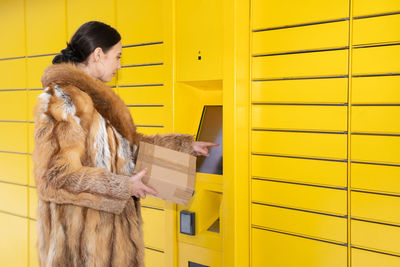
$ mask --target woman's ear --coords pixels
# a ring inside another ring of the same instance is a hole
[[[100,60],[103,53],[102,49],[99,47],[97,47],[93,52],[95,62],[98,62]]]

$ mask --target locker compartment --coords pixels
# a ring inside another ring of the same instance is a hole
[[[28,79],[28,88],[31,89],[37,89],[42,88],[41,79],[45,69],[52,64],[52,61],[54,57],[54,55],[50,56],[45,56],[30,58],[27,59],[27,65],[28,73],[27,71]],[[63,45],[61,48],[64,49]]]
[[[37,217],[37,213],[38,199],[37,192],[35,188],[28,188],[29,192],[29,212],[28,217],[31,218],[36,219]]]
[[[347,106],[318,106],[296,105],[252,105],[252,127],[258,129],[280,129],[303,130],[328,131],[347,131]]]
[[[297,267],[301,266],[314,267],[331,267],[346,266],[347,262],[347,247],[339,245],[288,235],[252,228],[252,249],[251,253],[252,261],[252,267]]]
[[[42,92],[43,94],[43,90],[28,90],[28,121],[32,122],[35,120],[34,115],[34,109],[36,105],[38,97]]]
[[[399,62],[400,58],[400,45],[391,45],[389,46],[371,47],[365,48],[361,48],[353,49],[353,74],[385,74],[389,73],[400,72],[400,66]]]
[[[317,79],[295,80],[260,81],[256,81],[252,82],[252,102],[255,103],[313,103],[343,103],[347,102],[347,98],[348,78],[336,78],[334,79]],[[400,93],[399,95],[399,103],[400,101]]]
[[[352,131],[355,132],[378,133],[391,133],[395,134],[400,133],[400,124],[398,123],[398,119],[400,116],[400,106],[352,106]]]
[[[145,199],[141,199],[141,204],[142,206],[153,207],[161,209],[164,209],[166,200],[164,200],[149,196],[148,195]]]
[[[134,85],[157,84],[163,84],[165,79],[165,73],[164,66],[160,65],[156,65],[154,66],[132,67],[127,68],[123,68],[118,71],[118,85]]]
[[[336,19],[347,18],[349,15],[349,0],[341,0],[326,2],[316,0],[294,1],[289,2],[285,1],[282,2],[278,1],[253,0],[252,3],[252,17],[253,29],[271,28],[274,27],[298,24],[314,22],[327,21]]]
[[[147,249],[146,247],[145,254],[145,266],[150,267],[156,267],[163,266],[165,262],[164,257],[164,253],[162,252],[151,249]]]
[[[255,32],[252,36],[252,54],[255,55],[277,53],[281,52],[298,51],[343,47],[348,46],[348,35],[349,21],[342,21],[340,22],[313,25],[302,27],[289,28],[270,31]]]
[[[4,122],[0,122],[0,151],[6,151],[19,152],[26,153],[28,149],[27,138],[26,138],[28,133],[27,130],[27,123]]]
[[[399,11],[400,9],[400,2],[397,0],[386,0],[380,1],[378,6],[376,0],[354,0],[353,3],[353,16],[362,16],[369,15],[380,14]]]
[[[283,155],[300,156],[322,158],[345,159],[347,156],[347,134],[332,134],[310,133],[288,132],[253,131],[252,132],[252,152],[254,153]]]
[[[25,55],[25,28],[24,30],[25,22],[25,18],[24,9],[25,4],[23,0],[15,0],[11,1],[2,1],[1,8],[0,27],[0,31],[2,35],[2,40],[0,44],[0,59],[5,58],[16,57],[20,57]],[[1,73],[8,74],[2,70]],[[0,81],[3,81],[3,77],[1,77]]]
[[[275,207],[256,204],[252,204],[252,225],[255,225],[264,227],[307,236],[344,243],[347,243],[347,219],[343,218],[312,213]]]
[[[28,157],[28,166],[29,174],[29,178],[28,182],[29,181],[28,185],[32,186],[36,186],[35,183],[33,172],[33,164],[32,155],[27,155]]]
[[[179,242],[178,249],[179,250],[178,267],[189,267],[189,263],[190,262],[200,264],[211,267],[215,267],[222,266],[222,252],[214,250],[209,249],[204,247],[192,245],[184,242]],[[195,264],[194,267],[198,267]]]
[[[164,2],[160,0],[133,1],[129,0],[117,0],[116,3],[117,15],[116,19],[118,27],[117,28],[123,38],[122,39],[123,45],[128,45],[161,41],[164,39],[163,34],[164,25],[163,20],[163,14]]]
[[[351,163],[351,186],[352,188],[368,190],[381,192],[385,193],[400,194],[400,167],[394,166],[375,165],[367,164],[363,164]]]
[[[25,74],[26,76],[25,60],[23,57],[22,59],[0,60],[0,89],[22,89],[26,88],[26,79]],[[15,40],[12,41],[15,42]],[[9,39],[9,34],[8,37]]]
[[[146,86],[144,87],[118,87],[119,95],[127,105],[160,105],[169,103],[170,99],[170,96],[172,92],[168,87],[164,86]]]
[[[347,211],[347,190],[342,190],[302,185],[279,182],[252,179],[252,201],[268,204],[283,206],[302,209],[322,212],[340,215],[345,215]]]
[[[167,128],[163,126],[164,127],[145,127],[137,126],[137,131],[140,133],[150,135],[158,134],[167,133]]]
[[[20,217],[6,214],[0,212],[0,257],[2,266],[28,266],[28,220]]]
[[[65,47],[66,38],[65,29],[66,25],[65,11],[66,5],[64,1],[39,0],[26,0],[26,25],[27,51],[28,55],[35,55],[53,53],[58,52]],[[42,26],[46,24],[46,28]],[[43,44],[45,39],[45,45]]]
[[[252,59],[252,78],[255,79],[282,78],[287,77],[311,77],[328,76],[347,75],[348,71],[348,52],[346,48],[345,50],[330,51],[294,54],[272,56],[254,57]],[[325,63],[329,61],[329,65]]]
[[[34,145],[34,136],[35,124],[33,123],[29,123],[28,126],[28,153],[33,153]]]
[[[0,91],[0,120],[23,121],[27,121],[27,108],[26,104],[27,100],[27,93],[25,90],[17,91]]]
[[[381,163],[387,163],[400,164],[400,136],[381,136],[359,135],[351,135],[351,159],[355,161],[363,161]]]
[[[29,226],[29,260],[30,264],[28,265],[31,267],[39,267],[39,262],[37,250],[37,226],[36,222],[32,220],[28,220]]]
[[[147,45],[131,47],[123,48],[122,52],[121,61],[121,66],[140,64],[156,63],[160,63],[164,62],[164,44],[155,44],[153,45]]]
[[[342,162],[315,160],[290,158],[253,155],[251,160],[252,164],[252,177],[262,177],[283,180],[297,182],[301,182],[313,184],[325,185],[342,187],[346,187],[347,181],[347,162]]]
[[[27,173],[28,169],[27,162],[27,155],[12,153],[0,153],[0,180],[3,181],[16,183],[21,184],[27,184]]]
[[[4,211],[22,216],[27,216],[27,187],[25,186],[11,184],[5,183],[0,182],[0,211]]]
[[[400,76],[381,76],[379,77],[354,77],[352,80],[352,103],[358,104],[367,103],[373,104],[378,103],[400,103],[400,90],[397,89],[400,83]]]
[[[352,245],[354,245],[362,247],[389,253],[400,254],[399,237],[400,239],[400,227],[381,224],[352,220],[351,225],[351,235]]]
[[[75,32],[83,23],[94,20],[103,22],[114,27],[115,25],[115,5],[114,1],[104,0],[88,0],[84,1],[76,0],[68,0],[67,9],[67,32],[68,36],[67,39],[70,40],[72,36]],[[87,11],[90,10],[90,12]]]
[[[377,43],[386,43],[400,41],[400,31],[398,25],[400,25],[400,14],[392,15],[379,17],[375,17],[362,19],[358,19],[353,21],[353,44],[355,45]],[[399,7],[400,10],[400,4]]]
[[[374,194],[370,193],[356,192],[351,192],[351,207],[352,211],[351,213],[353,217],[363,219],[388,223],[396,224],[400,225],[400,211],[398,208],[400,205],[400,197]]]
[[[354,248],[351,249],[352,255],[351,254],[352,262],[352,267],[396,267],[400,266],[400,257],[393,256],[380,253],[363,250]]]
[[[143,218],[143,234],[144,238],[145,246],[153,248],[160,250],[164,250],[165,246],[165,211],[144,207],[141,209]]]
[[[129,110],[136,125],[151,125],[156,126],[165,125],[166,121],[166,108],[162,107],[128,107]]]

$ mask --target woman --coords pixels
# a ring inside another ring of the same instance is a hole
[[[194,142],[192,136],[177,134],[147,136],[137,133],[129,111],[124,103],[104,82],[110,81],[120,67],[121,45],[121,37],[115,29],[100,22],[93,21],[84,24],[78,29],[65,49],[53,59],[53,64],[46,69],[42,78],[44,92],[40,95],[35,111],[36,128],[35,133],[35,147],[33,155],[36,185],[39,198],[38,213],[38,251],[41,266],[143,266],[144,248],[141,227],[141,219],[139,198],[145,198],[147,193],[158,194],[140,181],[147,170],[134,171],[134,156],[140,140],[195,155],[208,155],[208,147],[216,144],[201,142]]]

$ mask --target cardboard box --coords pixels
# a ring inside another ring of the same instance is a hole
[[[148,172],[142,179],[143,183],[155,189],[159,193],[155,197],[186,206],[188,204],[194,193],[196,170],[196,157],[191,155],[155,145],[143,142],[140,142],[138,155],[135,168],[138,172],[145,168],[148,168]]]

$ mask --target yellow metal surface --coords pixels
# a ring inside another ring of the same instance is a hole
[[[294,1],[278,1],[252,0],[252,23],[253,21],[252,29],[272,28],[275,27],[300,24],[314,22],[326,21],[345,18],[349,16],[349,0],[340,0],[327,2],[316,0]]]
[[[352,244],[361,247],[399,255],[400,257],[400,248],[398,242],[400,235],[399,227],[381,224],[360,221],[352,220],[351,225]]]
[[[163,65],[152,65],[154,66],[131,67],[127,68],[123,68],[118,71],[118,85],[132,85],[155,84],[163,84],[165,77],[165,71]]]
[[[27,128],[26,123],[12,122],[0,122],[0,150],[4,151],[21,152],[26,153],[28,148],[27,143]]]
[[[177,267],[187,267],[189,261],[211,267],[217,267],[222,266],[222,253],[217,251],[212,250],[205,248],[184,243],[179,243],[179,247],[180,254]]]
[[[353,49],[353,74],[377,74],[381,73],[384,74],[396,72],[400,72],[400,67],[398,63],[398,59],[400,58],[400,45],[391,45],[389,46],[373,47]]]
[[[320,106],[276,105],[252,105],[252,129],[279,129],[302,130],[329,131],[345,131],[347,128],[347,107],[343,106]]]
[[[147,207],[152,207],[162,209],[164,209],[166,200],[162,200],[154,197],[148,196],[146,198],[141,200],[141,205]]]
[[[254,55],[278,53],[293,51],[298,51],[324,49],[342,47],[348,46],[348,20],[334,23],[311,25],[312,26],[288,28],[270,31],[255,32],[253,35],[252,44],[252,54]]]
[[[400,41],[400,30],[397,25],[400,25],[400,14],[394,15],[379,17],[375,17],[363,19],[354,20],[353,25],[354,34],[353,39],[353,44],[356,45],[369,44],[385,42],[395,42]],[[400,10],[400,4],[399,7]]]
[[[367,164],[362,164],[352,163],[351,170],[351,187],[357,189],[362,189],[366,190],[379,192],[383,193],[400,194],[400,182],[398,178],[400,175],[400,168],[396,166],[375,165]]]
[[[11,60],[0,60],[0,89],[23,89],[26,87],[25,74],[26,76],[25,63],[25,59],[13,59]]]
[[[379,4],[374,0],[352,0],[353,4],[353,16],[363,16],[368,15],[381,14],[398,11],[400,10],[400,2],[397,0],[383,0],[379,2]]]
[[[0,211],[7,212],[18,215],[23,216],[27,216],[28,211],[27,206],[27,187],[20,185],[6,183],[0,182]]]
[[[36,189],[34,188],[29,187],[28,189],[29,191],[29,210],[28,217],[30,218],[37,219],[37,214],[38,198]]]
[[[252,267],[298,267],[302,266],[313,267],[331,267],[346,266],[347,256],[347,248],[344,246],[298,237],[254,228],[252,230]]]
[[[29,228],[29,267],[39,267],[38,255],[37,250],[37,226],[36,221],[30,220],[28,220]]]
[[[342,162],[328,161],[314,160],[293,158],[275,157],[252,155],[252,177],[262,177],[287,181],[309,183],[311,184],[346,187],[347,181],[347,168],[346,163]],[[281,167],[285,165],[285,169]]]
[[[53,54],[52,56],[48,56],[29,58],[27,60],[27,68],[28,88],[31,89],[37,89],[42,88],[41,79],[41,78],[46,67],[50,65],[54,56]]]
[[[397,123],[400,116],[400,106],[367,106],[369,107],[361,106],[353,106],[352,109],[352,131],[355,132],[380,133],[391,133],[393,134],[400,133],[400,125]]]
[[[352,103],[364,104],[367,103],[373,104],[382,103],[400,103],[400,91],[398,90],[398,86],[400,83],[400,76],[383,76],[379,77],[366,77],[352,78]]]
[[[347,192],[344,190],[317,187],[280,182],[252,179],[252,202],[262,203],[295,208],[327,213],[341,215],[345,215],[347,212]]]
[[[145,86],[143,87],[119,87],[119,95],[124,101],[127,105],[161,105],[166,103],[168,99],[169,95],[168,89],[164,86]]]
[[[164,211],[159,209],[149,208],[143,207],[141,211],[142,211],[143,221],[144,222],[143,227],[143,232],[145,244],[147,247],[154,248],[160,250],[164,250],[165,240],[165,218]]]
[[[26,31],[27,55],[36,55],[52,53],[58,53],[65,45],[66,40],[65,29],[66,20],[65,15],[65,1],[43,0],[25,0],[26,16]],[[42,26],[46,24],[46,28]],[[44,40],[47,44],[43,44]]]
[[[28,184],[31,186],[35,186],[35,184],[33,172],[33,163],[32,156],[30,155],[28,155]]]
[[[28,266],[28,219],[10,215],[6,214],[0,212],[0,260],[2,266]]]
[[[346,227],[347,229],[347,222],[346,218],[342,218],[295,210],[264,205],[252,204],[252,224],[258,226],[306,236],[311,237],[344,243],[347,243]]]
[[[33,123],[28,123],[28,153],[33,153],[34,145],[34,136],[35,124]]]
[[[27,121],[27,93],[25,90],[19,91],[0,91],[0,120],[23,121]]]
[[[28,90],[28,107],[27,105],[28,111],[28,121],[33,122],[34,120],[34,109],[36,105],[38,97],[44,91],[40,90]]]
[[[396,209],[400,204],[400,196],[394,196],[382,195],[360,192],[351,192],[351,202],[352,216],[357,218],[369,220],[395,224],[400,225],[400,212]]]
[[[130,111],[134,121],[136,125],[164,125],[165,123],[166,116],[167,112],[167,109],[163,107],[128,107],[129,111]]]
[[[23,184],[27,184],[28,179],[27,178],[28,165],[27,162],[27,155],[12,153],[0,153],[0,181],[10,182],[14,183]]]
[[[400,257],[378,253],[376,253],[364,250],[358,249],[352,249],[352,267],[395,267],[400,266]]]
[[[3,0],[1,2],[0,31],[2,35],[2,41],[0,44],[0,58],[20,57],[25,55],[25,47],[24,24],[24,0]],[[0,73],[5,74],[1,68],[1,60],[0,63]],[[4,84],[3,77],[0,78],[1,84],[2,85]]]
[[[352,135],[351,140],[352,151],[351,155],[351,159],[356,161],[358,160],[362,161],[400,164],[400,138],[397,136],[379,136],[357,135]]]
[[[166,265],[164,253],[156,250],[149,249],[145,249],[145,266],[148,267],[157,267]]]
[[[163,63],[164,59],[164,54],[165,48],[163,44],[155,44],[153,45],[146,45],[131,47],[123,48],[122,52],[121,61],[121,66],[141,64],[159,63]]]
[[[319,158],[329,158],[342,159],[346,158],[346,135],[342,134],[333,134],[311,133],[287,132],[252,131],[252,153],[273,154],[314,157]]]
[[[298,77],[321,76],[331,76],[344,75],[348,72],[347,64],[348,50],[339,50],[337,51],[316,52],[282,55],[258,57],[253,58],[252,69],[252,78],[255,79],[279,78],[288,77]],[[330,62],[330,64],[325,64],[325,62]]]
[[[321,79],[299,80],[260,81],[252,82],[252,103],[261,103],[265,102],[272,103],[343,103],[347,102],[347,84],[348,82],[346,78],[337,78],[333,79]]]

